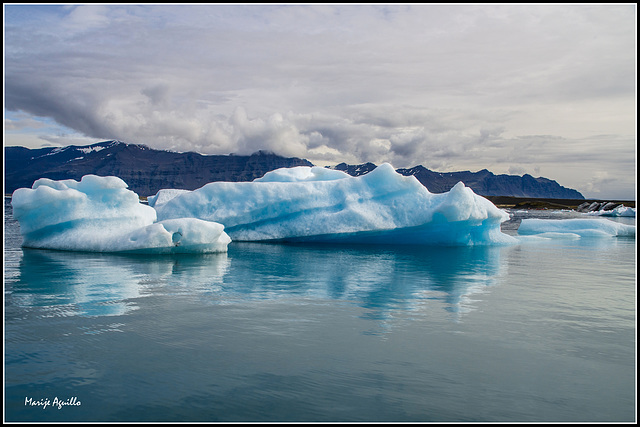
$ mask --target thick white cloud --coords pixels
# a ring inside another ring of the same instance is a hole
[[[498,174],[514,170],[548,177],[591,196],[604,197],[623,187],[627,199],[635,196],[635,98],[636,5],[503,6],[417,5],[394,6],[276,5],[133,6],[121,5],[47,6],[5,5],[5,113],[24,112],[30,119],[46,119],[87,138],[124,140],[160,148],[209,154],[250,153],[261,149],[306,158],[319,164],[389,162],[400,168],[420,164],[441,171],[489,169]],[[28,131],[8,128],[5,121],[5,143],[16,144]]]

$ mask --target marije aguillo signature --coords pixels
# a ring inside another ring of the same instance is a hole
[[[72,397],[65,399],[59,399],[57,396],[52,399],[48,398],[34,399],[30,397],[25,397],[25,406],[42,407],[40,408],[45,409],[49,407],[54,408],[61,409],[68,406],[81,406],[81,401],[76,397]]]

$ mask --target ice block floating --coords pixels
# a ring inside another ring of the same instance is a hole
[[[196,253],[225,252],[230,239],[221,224],[193,218],[179,218],[158,222],[156,212],[152,207],[140,203],[138,195],[127,189],[127,185],[121,178],[86,175],[80,181],[72,180],[56,181],[44,178],[37,180],[30,189],[26,188],[17,189],[12,196],[13,216],[19,221],[24,247],[47,249],[100,252],[170,253]]]
[[[509,218],[508,214],[460,183],[446,193],[432,194],[413,176],[406,177],[399,174],[388,164],[382,164],[370,173],[357,177],[352,177],[342,172],[319,167],[298,167],[273,171],[252,182],[213,182],[193,191],[162,190],[149,200],[161,219],[194,218],[223,224],[226,232],[235,241],[383,243],[433,245],[478,245],[515,243],[516,239],[500,231],[500,224]]]

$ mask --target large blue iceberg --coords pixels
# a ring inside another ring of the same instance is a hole
[[[276,170],[252,182],[213,182],[193,191],[162,190],[148,201],[156,209],[159,219],[196,218],[223,224],[228,235],[235,241],[383,243],[441,245],[476,245],[517,243],[515,238],[501,232],[500,224],[510,218],[508,214],[460,183],[446,193],[432,194],[413,176],[406,177],[396,173],[390,164],[382,164],[370,173],[359,177],[352,177],[342,172],[319,167],[301,167]]]
[[[179,218],[156,222],[157,216],[154,209],[141,203],[137,194],[127,189],[127,185],[121,178],[86,175],[80,181],[72,180],[56,181],[44,178],[37,180],[31,188],[22,188],[15,191],[12,196],[13,215],[19,222],[24,246],[33,248],[101,252],[181,253],[185,252],[192,253],[225,252],[230,239],[221,224],[193,218]]]

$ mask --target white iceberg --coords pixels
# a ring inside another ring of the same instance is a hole
[[[178,218],[157,222],[156,211],[151,207],[141,204],[137,194],[127,189],[127,185],[121,178],[86,175],[79,182],[75,180],[56,181],[45,178],[37,180],[30,189],[22,188],[15,191],[12,196],[13,215],[18,220],[25,247],[63,250],[105,252],[178,253],[185,252],[225,252],[230,239],[222,225],[194,218]]]
[[[635,237],[635,226],[621,223],[602,218],[588,218],[564,219],[560,220],[531,218],[529,219],[523,219],[518,229],[518,234],[526,236],[530,236],[534,235],[539,237],[554,238],[607,237]]]
[[[191,217],[223,224],[226,232],[235,241],[292,241],[450,245],[512,244],[518,242],[515,238],[500,232],[500,224],[510,218],[507,214],[460,182],[447,193],[432,194],[413,176],[406,177],[396,173],[390,164],[382,164],[372,172],[359,177],[352,177],[342,172],[315,167],[302,167],[276,170],[253,182],[212,182],[199,189],[189,192],[161,191],[152,200],[160,220]]]
[[[585,213],[585,215],[598,216],[624,217],[636,217],[636,209],[622,205],[620,205],[613,209],[609,210],[601,210],[590,212]]]

